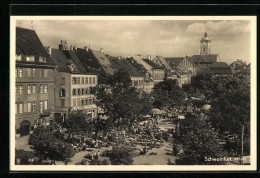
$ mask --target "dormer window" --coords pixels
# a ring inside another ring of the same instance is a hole
[[[35,60],[35,56],[31,55],[27,55],[26,57],[26,61],[30,62],[34,62]]]
[[[39,56],[39,62],[46,63],[47,63],[47,58],[43,56]]]
[[[21,61],[22,59],[22,55],[20,54],[16,54],[16,61]]]

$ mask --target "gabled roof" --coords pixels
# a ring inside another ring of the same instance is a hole
[[[212,64],[207,67],[215,74],[232,74],[232,71],[230,66],[224,62],[216,62]]]
[[[61,72],[75,73],[79,73],[84,74],[88,72],[87,70],[81,62],[77,55],[74,51],[70,50],[66,50],[52,49],[52,55],[51,55],[54,62],[58,67],[58,70]],[[71,71],[69,67],[72,63],[74,66],[74,71]]]
[[[231,66],[235,65],[234,70],[242,70],[246,68],[247,66],[247,64],[241,60],[238,60],[233,62],[229,65]]]
[[[168,58],[164,58],[169,64],[171,66],[178,66],[184,59],[184,57],[170,57]]]
[[[115,71],[115,69],[113,69],[113,66],[107,57],[103,52],[90,49],[89,49],[97,60],[105,72],[105,73],[109,75],[113,75]]]
[[[160,60],[163,65],[167,70],[171,70],[171,67],[164,57],[160,56],[156,56],[156,58],[154,60],[157,58]]]
[[[149,65],[154,69],[163,69],[163,67],[159,66],[161,65],[156,64],[150,60],[148,59],[143,59],[144,63],[145,62]]]
[[[122,69],[127,70],[127,71],[131,78],[132,77],[144,77],[144,74],[137,71],[137,70],[128,60],[123,58],[119,59],[119,57],[114,57],[110,56],[109,59],[110,61],[113,65],[116,70]]]
[[[42,44],[38,36],[34,30],[27,29],[18,27],[16,27],[16,54],[30,55],[46,57],[47,58],[47,62],[43,64],[35,60],[35,62],[29,62],[32,63],[36,63],[39,65],[54,65],[54,64],[50,57],[45,48]]]
[[[192,55],[194,56],[190,57],[190,60],[196,64],[201,63],[210,63],[217,62],[218,54],[210,54],[206,55]]]
[[[210,68],[217,68],[215,67],[222,68],[230,68],[230,67],[227,63],[223,62],[215,62],[208,66]]]
[[[95,72],[100,73],[101,69],[101,65],[99,63],[96,59],[95,57],[89,49],[88,51],[86,50],[81,48],[77,48],[77,50],[75,51],[83,64],[87,69],[87,70],[91,72]]]
[[[137,70],[138,71],[147,71],[142,64],[137,63],[137,61],[133,58],[127,58],[127,59]]]

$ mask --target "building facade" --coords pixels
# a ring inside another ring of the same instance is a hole
[[[15,102],[15,114],[16,126],[16,137],[28,135],[33,131],[35,127],[42,124],[47,125],[52,123],[54,118],[54,73],[55,65],[34,30],[32,30],[16,27],[16,71],[15,69],[16,82],[15,95],[16,93]]]
[[[75,110],[75,109],[84,110],[88,116],[87,118],[92,120],[97,117],[97,107],[94,102],[95,98],[93,94],[91,94],[91,87],[97,86],[98,80],[98,74],[93,73],[89,73],[88,71],[82,63],[78,56],[75,52],[76,48],[69,49],[69,50],[63,47],[62,42],[59,46],[59,49],[51,49],[51,56],[56,65],[58,66],[54,73],[55,77],[55,122],[61,122],[65,120],[66,115],[70,109]]]

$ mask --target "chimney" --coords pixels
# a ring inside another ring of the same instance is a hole
[[[86,46],[84,48],[88,53],[89,48],[90,47]]]
[[[100,52],[104,53],[104,52],[103,48],[100,48]]]
[[[123,58],[120,56],[118,56],[118,59],[121,60]]]
[[[76,51],[77,49],[76,43],[73,47],[73,50]]]
[[[61,43],[59,45],[59,50],[65,50],[64,43],[63,45],[63,40],[61,40]]]
[[[73,46],[71,44],[70,48],[71,52],[73,50]]]
[[[47,50],[48,54],[51,55],[52,50],[50,45],[49,47],[48,45]]]
[[[151,60],[151,56],[149,55],[147,55],[147,57],[149,60],[150,62]]]

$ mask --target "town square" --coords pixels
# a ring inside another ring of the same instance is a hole
[[[17,20],[15,30],[15,60],[15,82],[15,132],[15,165],[153,165],[250,165],[250,136],[251,68],[250,43],[250,21],[232,20],[188,20],[184,21],[164,20],[127,20],[123,21],[109,20],[105,21],[28,20]]]

